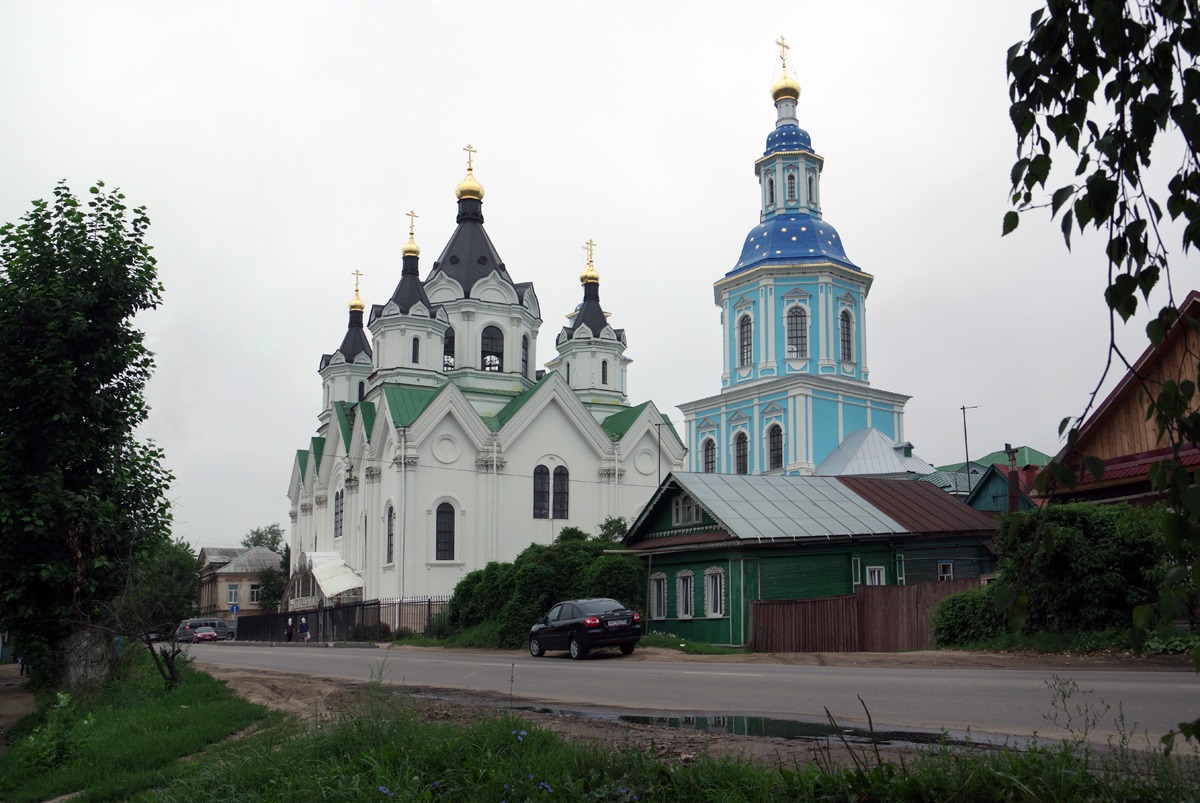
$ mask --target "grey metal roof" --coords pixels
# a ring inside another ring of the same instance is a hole
[[[838,447],[817,466],[815,473],[824,476],[858,476],[901,475],[912,473],[924,475],[934,471],[933,466],[915,455],[907,458],[904,454],[905,444],[898,444],[876,428],[866,428],[849,433]]]
[[[902,533],[907,532],[904,526],[834,477],[718,474],[712,473],[673,473],[672,477],[731,534],[742,540],[767,540],[775,538],[820,538],[836,536]]]
[[[234,547],[230,548],[214,547],[202,547],[199,554],[202,566],[226,564],[236,559],[247,550],[243,547]]]
[[[266,547],[259,546],[249,550],[244,550],[241,555],[216,572],[218,574],[243,574],[248,575],[257,574],[266,569],[272,568],[279,569],[281,565],[282,556]]]

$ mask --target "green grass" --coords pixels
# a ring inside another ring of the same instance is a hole
[[[1200,798],[1200,766],[1194,758],[1177,759],[1129,750],[1124,742],[1100,756],[1074,743],[1035,746],[1030,750],[960,751],[938,746],[900,765],[881,761],[868,749],[860,750],[849,768],[832,766],[827,754],[815,749],[816,761],[800,765],[758,765],[734,759],[702,756],[687,765],[663,763],[651,751],[632,744],[614,749],[568,742],[505,711],[466,727],[421,721],[405,692],[374,684],[331,722],[267,719],[256,706],[236,706],[223,685],[200,673],[188,671],[183,687],[166,695],[155,677],[136,672],[78,707],[94,717],[78,756],[65,767],[38,774],[23,769],[15,750],[0,758],[0,799],[38,800],[76,789],[87,789],[81,800],[194,801],[264,800],[273,801],[634,801],[957,800],[1178,800]]]
[[[132,792],[149,789],[188,775],[196,766],[179,759],[193,755],[251,726],[277,722],[279,717],[269,717],[265,708],[238,699],[219,681],[183,665],[184,683],[169,693],[143,650],[133,650],[108,686],[92,695],[73,700],[60,723],[47,725],[50,699],[39,697],[39,712],[18,724],[10,734],[12,748],[0,758],[0,799],[8,801],[40,800],[85,789],[78,801],[127,800]],[[74,746],[67,760],[38,761],[29,739],[40,725],[50,735],[40,743],[66,741]]]

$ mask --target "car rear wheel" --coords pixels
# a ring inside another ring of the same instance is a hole
[[[532,637],[529,642],[529,648],[530,654],[534,657],[540,657],[544,655],[544,650],[538,638]]]
[[[633,653],[635,648],[635,643],[624,643],[620,645],[620,650],[623,655],[629,655]]]
[[[569,650],[571,658],[576,659],[582,659],[587,655],[587,651],[580,642],[578,636],[572,635],[569,642]]]

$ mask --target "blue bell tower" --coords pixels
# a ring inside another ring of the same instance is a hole
[[[814,150],[809,133],[800,127],[797,112],[801,86],[787,71],[788,46],[782,37],[775,43],[780,47],[781,74],[770,90],[777,116],[763,152],[753,165],[760,189],[759,222],[748,232],[736,264],[714,286],[714,301],[721,310],[723,359],[720,395],[680,406],[689,425],[690,470],[735,473],[810,473],[854,430],[874,427],[892,439],[902,439],[902,412],[908,397],[870,389],[867,358],[866,299],[874,278],[850,260],[837,230],[823,216],[820,185],[825,160]]]

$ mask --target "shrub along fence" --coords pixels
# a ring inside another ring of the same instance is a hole
[[[857,594],[809,599],[752,602],[751,645],[755,652],[885,652],[933,647],[932,610],[943,597],[980,586],[978,578],[897,586],[861,586]]]
[[[426,634],[431,620],[443,612],[449,600],[448,596],[380,600],[303,610],[239,616],[237,622],[237,641],[286,641],[286,630],[289,618],[295,628],[294,641],[300,641],[299,627],[302,618],[307,620],[311,640],[323,642],[378,641],[389,639],[398,631],[406,630],[416,634]]]

